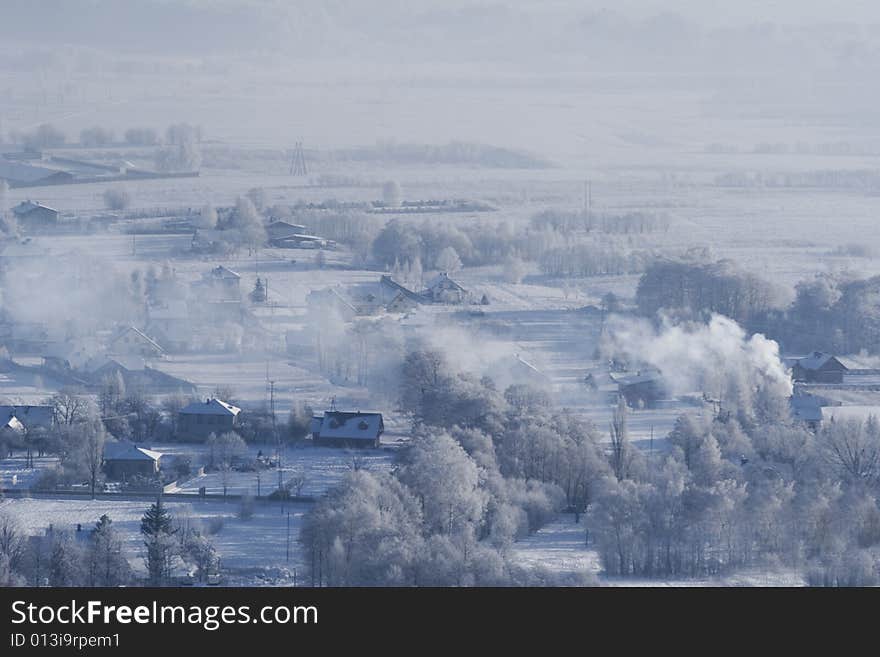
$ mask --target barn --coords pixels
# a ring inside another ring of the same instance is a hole
[[[843,376],[849,369],[837,357],[823,352],[815,351],[807,356],[786,359],[792,370],[792,377],[795,382],[839,384],[843,382]]]
[[[6,180],[11,188],[67,183],[73,180],[74,176],[66,171],[35,166],[18,162],[12,162],[5,158],[0,158],[0,179]]]

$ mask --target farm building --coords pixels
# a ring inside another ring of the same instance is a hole
[[[156,475],[160,468],[161,453],[126,442],[109,442],[104,446],[103,469],[107,477],[112,480],[123,481],[135,476],[143,476],[150,477]]]
[[[158,343],[138,329],[132,326],[128,326],[120,329],[109,341],[109,352],[115,355],[128,356],[139,356],[145,358],[162,358],[165,354],[164,350]]]
[[[276,239],[271,242],[274,247],[281,248],[318,249],[335,247],[335,242],[318,236],[303,234],[293,234]]]
[[[655,405],[657,401],[663,397],[665,391],[659,370],[644,370],[633,372],[611,373],[610,377],[617,385],[618,394],[624,397],[628,405],[634,408],[641,407],[649,407]]]
[[[843,382],[843,376],[849,369],[838,358],[830,354],[814,351],[809,356],[788,358],[786,362],[791,367],[793,380],[797,382],[838,384]]]
[[[178,431],[179,437],[196,440],[205,440],[212,432],[217,435],[234,430],[238,426],[241,409],[218,399],[209,398],[204,402],[194,402],[181,409],[178,413]]]
[[[74,176],[69,172],[10,161],[3,157],[0,161],[0,178],[6,181],[11,188],[57,184],[72,181]]]
[[[12,208],[12,212],[16,219],[20,228],[24,230],[38,230],[47,228],[56,225],[58,221],[58,211],[52,208],[30,200],[27,200]]]
[[[293,236],[305,234],[305,226],[296,224],[292,224],[284,221],[275,221],[266,226],[267,239],[268,243],[274,246],[276,242]]]
[[[314,416],[311,421],[310,431],[315,445],[339,447],[378,447],[380,443],[380,438],[384,430],[382,413],[357,411],[353,412],[330,410],[319,416]]]
[[[432,302],[458,304],[465,302],[468,295],[467,290],[450,278],[446,272],[441,272],[433,279],[429,283],[423,295]]]

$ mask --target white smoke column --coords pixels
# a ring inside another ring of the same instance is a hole
[[[623,356],[631,361],[650,365],[660,370],[671,394],[702,392],[736,403],[751,404],[756,389],[786,396],[791,394],[792,387],[788,372],[779,356],[778,344],[758,333],[748,338],[743,328],[725,316],[713,315],[708,324],[694,323],[674,325],[665,319],[657,330],[646,320],[637,320],[615,316],[609,320],[607,338],[602,350],[609,356]]]

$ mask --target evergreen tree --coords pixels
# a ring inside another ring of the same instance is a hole
[[[173,528],[171,516],[163,504],[160,496],[156,501],[144,514],[141,525],[141,532],[145,538],[144,543],[147,551],[146,558],[149,586],[161,586],[167,583],[170,577],[173,561],[176,554],[176,546],[173,537],[177,530]]]

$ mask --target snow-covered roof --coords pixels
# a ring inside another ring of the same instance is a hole
[[[116,342],[128,333],[132,333],[142,341],[154,350],[158,352],[164,352],[163,348],[151,338],[134,326],[126,326],[117,331],[117,332],[111,339],[111,344]]]
[[[317,432],[320,438],[338,438],[350,440],[364,439],[369,440],[376,440],[384,430],[382,414],[377,412],[364,412],[326,411],[323,416],[314,416],[311,425],[313,433]]]
[[[658,381],[660,377],[660,372],[656,370],[644,370],[635,372],[611,372],[609,375],[612,380],[620,386],[626,386]]]
[[[16,433],[22,433],[25,431],[25,427],[13,414],[6,422],[0,426],[0,430],[8,430],[12,431]]]
[[[25,200],[11,210],[18,215],[26,214],[37,209],[43,209],[57,213],[57,210],[37,202],[30,200]],[[51,173],[55,173],[53,170]]]
[[[840,364],[846,370],[846,366],[842,363],[833,355],[818,351],[815,351],[808,355],[801,357],[792,357],[785,360],[791,365],[797,365],[803,369],[808,370],[819,370],[833,360]]]
[[[211,398],[203,402],[193,402],[180,410],[181,414],[202,415],[228,415],[237,416],[242,409],[218,399]]]
[[[441,285],[451,284],[451,286],[458,290],[465,291],[463,287],[448,276],[448,272],[439,272],[428,284],[426,289],[432,290]]]
[[[131,461],[157,461],[162,457],[162,453],[140,447],[132,443],[126,442],[107,442],[104,447],[104,461],[120,460]]]

